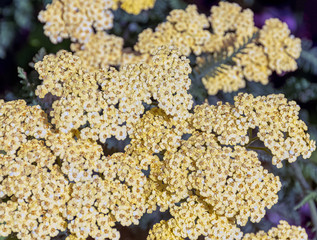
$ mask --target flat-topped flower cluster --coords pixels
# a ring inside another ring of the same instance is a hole
[[[0,237],[16,232],[18,238],[24,240],[48,240],[62,233],[67,235],[67,240],[80,240],[91,237],[97,240],[121,238],[116,225],[138,225],[142,216],[155,210],[168,211],[173,216],[154,225],[148,236],[149,240],[197,238],[202,235],[207,239],[308,239],[304,228],[287,225],[284,221],[267,233],[243,234],[238,226],[245,226],[248,221],[259,222],[270,208],[278,202],[278,192],[281,188],[280,179],[263,167],[255,149],[262,149],[272,155],[272,164],[279,168],[283,167],[283,161],[294,162],[300,157],[309,158],[316,147],[315,141],[311,140],[306,124],[298,118],[300,107],[293,101],[289,101],[281,94],[255,97],[251,94],[237,94],[233,104],[219,102],[215,105],[204,104],[196,105],[188,91],[191,85],[189,75],[192,71],[188,55],[197,55],[197,68],[206,63],[201,54],[217,55],[226,47],[228,56],[247,39],[258,34],[247,46],[244,54],[238,53],[233,60],[235,64],[226,66],[221,73],[211,76],[206,75],[202,80],[210,95],[222,91],[233,91],[245,85],[245,79],[266,84],[271,73],[295,70],[297,66],[295,60],[300,55],[300,40],[293,37],[285,24],[276,19],[269,19],[261,30],[254,27],[252,11],[227,2],[220,2],[218,6],[212,7],[210,17],[198,13],[196,6],[190,5],[184,10],[173,10],[164,22],[155,29],[146,29],[140,34],[132,52],[125,51],[123,38],[105,33],[113,24],[113,9],[120,7],[131,14],[138,14],[141,10],[153,7],[155,0],[71,0],[54,0],[39,16],[40,21],[45,22],[44,30],[54,44],[65,38],[72,38],[71,52],[63,51],[48,55],[34,65],[42,81],[34,93],[41,99],[50,98],[49,107],[44,109],[39,106],[28,106],[24,100],[8,101],[0,100]],[[106,146],[110,138],[129,142],[123,151],[107,155]],[[234,45],[228,45],[234,39]]]
[[[218,6],[212,6],[210,16],[198,13],[196,5],[190,5],[184,10],[177,9],[170,12],[165,22],[161,23],[153,30],[149,28],[140,33],[134,47],[134,51],[130,52],[123,48],[124,44],[123,38],[103,32],[112,28],[113,16],[111,9],[116,9],[119,1],[124,10],[137,15],[141,10],[153,7],[155,0],[140,0],[136,1],[126,0],[122,1],[116,0],[98,0],[84,1],[55,0],[38,16],[41,21],[46,23],[44,27],[46,33],[54,43],[59,42],[64,38],[71,38],[72,42],[71,49],[76,55],[82,58],[82,68],[93,69],[105,68],[110,65],[120,66],[128,63],[147,62],[150,54],[162,45],[176,47],[182,55],[187,56],[193,54],[197,56],[196,63],[198,73],[207,61],[202,55],[211,55],[215,57],[225,51],[228,57],[244,44],[243,51],[236,54],[232,60],[234,64],[228,65],[221,62],[222,70],[216,74],[210,74],[206,73],[201,76],[204,85],[210,95],[214,95],[220,91],[229,92],[235,91],[246,86],[245,80],[259,82],[266,85],[269,81],[269,77],[274,71],[279,74],[297,69],[296,59],[300,57],[301,47],[301,41],[290,33],[287,24],[277,19],[268,19],[261,30],[254,26],[253,13],[250,9],[243,10],[238,4],[226,2],[220,2]],[[248,45],[244,42],[251,39]]]
[[[143,62],[123,66],[120,70],[112,68],[91,71],[81,70],[81,58],[63,50],[56,55],[48,55],[34,66],[42,80],[35,93],[41,98],[52,94],[54,100],[48,114],[38,106],[29,106],[22,100],[7,102],[0,100],[0,146],[1,153],[0,186],[0,235],[5,236],[15,231],[19,239],[49,239],[63,232],[69,233],[68,239],[84,239],[90,236],[96,239],[119,239],[120,235],[115,226],[116,222],[126,226],[137,224],[144,213],[150,213],[157,209],[161,211],[169,210],[172,216],[169,220],[155,225],[148,239],[162,239],[165,235],[170,239],[196,239],[202,235],[209,239],[242,239],[243,235],[237,225],[244,226],[248,220],[257,223],[278,200],[277,194],[281,187],[280,179],[262,167],[257,153],[248,147],[255,136],[247,134],[252,130],[272,154],[273,164],[282,167],[282,160],[295,161],[300,155],[307,159],[315,149],[315,142],[310,139],[305,123],[298,118],[299,106],[293,101],[288,101],[281,95],[254,97],[250,94],[240,94],[236,96],[234,105],[219,102],[215,107],[206,103],[193,107],[191,96],[187,93],[190,83],[188,76],[191,70],[188,60],[173,48],[162,47],[150,54],[147,64]],[[103,147],[108,138],[115,136],[119,141],[128,137],[132,139],[123,152],[105,155]],[[307,234],[300,230],[304,240]]]

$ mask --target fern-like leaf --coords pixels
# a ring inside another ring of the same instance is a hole
[[[258,38],[259,34],[260,33],[256,32],[251,36],[249,37],[244,39],[243,43],[241,45],[235,46],[234,42],[234,38],[224,43],[224,46],[221,51],[218,52],[213,54],[203,54],[202,57],[204,61],[204,64],[197,69],[195,74],[200,79],[207,76],[213,77],[219,73],[225,71],[230,66],[236,65],[235,64],[234,58],[235,59],[241,54],[245,54],[245,51],[248,47],[254,40]],[[229,54],[228,50],[229,47],[233,47],[233,51]]]
[[[36,53],[32,60],[33,61],[29,63],[30,68],[31,67],[34,68],[35,63],[36,63],[43,60],[44,57],[47,53],[45,49],[46,48],[42,48],[37,52],[39,53]]]
[[[36,78],[35,76],[31,78],[28,77],[27,74],[23,68],[19,67],[17,68],[18,76],[21,79],[20,82],[22,86],[20,90],[20,91],[19,95],[30,104],[38,104],[36,95],[35,94],[35,90],[38,85],[39,85],[40,81],[37,76]]]

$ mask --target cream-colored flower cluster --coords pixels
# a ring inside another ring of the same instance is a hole
[[[147,60],[149,54],[162,45],[172,45],[178,49],[182,55],[188,56],[192,53],[198,56],[203,53],[215,55],[226,49],[228,57],[238,48],[242,45],[247,38],[251,38],[254,33],[259,31],[259,36],[254,38],[246,47],[243,54],[239,54],[233,59],[235,66],[225,65],[221,73],[203,76],[202,81],[210,95],[214,95],[219,91],[230,92],[235,91],[245,86],[245,80],[260,82],[266,85],[270,76],[274,70],[279,74],[286,71],[293,71],[298,67],[295,60],[299,57],[301,50],[300,39],[293,37],[286,24],[277,19],[268,19],[261,30],[254,27],[253,12],[249,9],[242,10],[240,6],[234,3],[220,2],[218,6],[212,6],[209,19],[203,14],[199,14],[195,5],[190,5],[184,10],[173,10],[169,15],[166,22],[159,24],[155,30],[149,29],[144,30],[139,36],[138,42],[134,46],[135,51],[141,54],[138,58],[136,53],[128,54],[123,53],[123,39],[101,31],[112,27],[112,14],[109,9],[115,8],[119,5],[130,13],[137,14],[142,10],[153,6],[155,1],[151,0],[141,1],[119,1],[103,0],[85,1],[85,4],[78,0],[70,5],[69,0],[54,0],[52,4],[48,6],[46,11],[42,11],[39,17],[42,22],[46,22],[45,33],[56,43],[69,36],[75,42],[70,49],[82,58],[82,64],[89,69],[103,68],[112,65],[121,65],[127,63],[134,63],[141,59]],[[207,60],[197,57],[197,71]],[[211,27],[212,31],[207,28]]]
[[[307,234],[303,228],[294,226],[290,226],[286,221],[282,220],[276,228],[274,228],[270,229],[266,234],[264,231],[259,231],[259,232],[255,234],[251,233],[252,234],[246,234],[243,238],[243,240],[269,240],[273,239],[286,240],[305,240],[309,239]]]
[[[52,4],[48,4],[45,11],[41,11],[38,17],[41,22],[45,23],[44,28],[44,33],[48,36],[53,43],[57,43],[66,38],[71,38],[72,41],[83,43],[87,42],[94,33],[94,31],[101,31],[111,29],[113,25],[113,13],[111,12],[114,2],[110,0],[53,0]]]
[[[37,139],[43,138],[46,135],[50,128],[50,124],[48,123],[48,119],[44,111],[38,106],[27,106],[25,100],[20,100],[6,103],[4,100],[0,100],[0,142],[1,150],[5,151],[8,155],[15,154],[16,150],[19,149],[21,143],[25,143],[29,136],[33,136]]]
[[[169,226],[167,221],[163,220],[161,221],[153,226],[153,227],[149,232],[147,239],[150,240],[168,239],[171,240],[182,240],[184,239],[180,237],[176,237],[173,233],[172,230]]]
[[[214,33],[212,41],[208,42],[204,51],[212,53],[219,51],[222,48],[226,48],[225,42],[234,41],[234,46],[238,47],[242,45],[246,39],[251,37],[255,32],[259,31],[259,37],[256,37],[252,42],[248,44],[243,54],[238,54],[237,58],[233,59],[237,65],[223,70],[221,74],[203,79],[203,82],[210,95],[217,94],[220,85],[224,92],[228,92],[235,91],[245,85],[245,80],[260,82],[263,84],[268,84],[268,78],[274,70],[279,74],[286,71],[294,71],[298,67],[295,60],[299,57],[301,50],[300,39],[290,35],[290,31],[286,24],[277,19],[268,19],[262,29],[258,30],[254,25],[253,18],[253,12],[248,9],[242,11],[241,7],[234,3],[220,2],[219,5],[211,8],[211,15],[209,19]],[[231,45],[228,50],[228,55],[232,54]],[[234,70],[235,74],[231,74]]]
[[[134,45],[135,50],[143,54],[149,53],[158,47],[162,45],[172,45],[178,48],[178,49],[182,55],[189,56],[192,51],[197,55],[201,54],[203,46],[209,41],[210,37],[210,32],[204,29],[209,27],[208,19],[205,15],[199,14],[195,5],[190,5],[184,10],[173,10],[167,18],[167,22],[162,23],[158,25],[154,32],[149,28],[143,31],[139,36],[138,42]]]
[[[277,19],[268,19],[260,32],[260,36],[259,41],[264,47],[264,51],[268,58],[268,65],[270,69],[275,71],[280,74],[285,71],[293,71],[297,69],[297,64],[295,60],[300,57],[301,47],[301,43],[300,39],[290,35],[290,31],[288,28],[287,24],[282,22]]]
[[[297,67],[295,60],[299,57],[301,50],[300,40],[291,35],[289,30],[286,24],[277,19],[271,19],[267,20],[261,31],[254,26],[253,13],[250,9],[243,10],[238,4],[226,2],[220,2],[218,6],[212,6],[210,17],[198,13],[195,5],[190,5],[184,10],[173,10],[167,18],[167,21],[158,25],[154,32],[150,29],[146,29],[139,35],[139,39],[135,46],[135,50],[143,54],[147,53],[161,45],[175,45],[183,55],[189,56],[192,52],[197,56],[203,53],[215,56],[225,49],[228,57],[245,42],[248,38],[252,38],[253,34],[259,31],[259,36],[255,37],[251,42],[246,45],[243,54],[239,52],[233,60],[235,65],[223,65],[224,67],[220,73],[211,75],[203,76],[202,81],[210,95],[214,95],[219,91],[230,92],[235,91],[245,86],[245,80],[260,82],[267,85],[269,76],[275,71],[279,74],[286,71],[294,71]],[[199,56],[196,63],[198,64],[197,70],[199,71],[200,67],[207,61]],[[207,28],[211,26],[212,32]]]
[[[121,8],[128,13],[132,14],[137,15],[143,10],[147,10],[154,7],[156,0],[115,0],[113,1],[121,7],[119,8]]]
[[[49,93],[59,98],[53,102],[51,113],[52,122],[59,130],[65,133],[79,129],[81,138],[99,140],[104,143],[108,137],[114,136],[120,140],[125,139],[128,133],[133,133],[132,124],[137,121],[140,116],[144,111],[144,103],[151,104],[153,99],[157,101],[160,108],[176,119],[185,119],[189,117],[189,110],[192,106],[191,95],[187,93],[191,83],[188,75],[191,70],[188,60],[184,57],[180,57],[177,51],[163,47],[159,50],[154,52],[148,63],[132,64],[123,66],[119,71],[113,68],[98,70],[91,72],[82,69],[80,59],[70,53],[62,51],[55,55],[46,56],[43,61],[36,63],[35,67],[43,81],[36,90],[36,94],[41,98]]]
[[[139,14],[142,10],[146,10],[154,7],[155,0],[53,0],[52,3],[47,5],[45,10],[40,12],[38,18],[43,23],[45,23],[44,28],[44,32],[54,44],[60,42],[64,39],[69,38],[74,42],[78,42],[82,44],[88,42],[90,38],[94,36],[95,32],[102,32],[111,29],[113,26],[113,15],[112,11],[120,7],[127,12],[133,14]]]
[[[21,240],[50,239],[63,232],[67,233],[68,240],[93,238],[97,240],[120,238],[120,233],[115,227],[116,223],[126,226],[137,224],[144,213],[151,213],[157,209],[170,212],[172,218],[154,225],[147,239],[197,239],[201,236],[211,239],[226,239],[287,238],[308,239],[303,229],[290,226],[285,222],[266,233],[248,234],[244,237],[237,225],[245,225],[247,221],[258,222],[277,201],[281,183],[278,177],[264,169],[254,149],[263,149],[272,154],[272,163],[281,168],[283,160],[294,161],[300,156],[308,159],[316,147],[307,132],[307,125],[298,118],[299,106],[293,101],[288,101],[282,94],[263,97],[254,97],[250,94],[238,94],[233,105],[219,102],[213,107],[206,103],[193,107],[192,97],[189,93],[191,68],[186,57],[193,52],[198,55],[204,52],[217,54],[233,38],[236,45],[257,31],[253,23],[253,13],[249,10],[242,11],[238,5],[221,1],[218,7],[213,7],[209,18],[213,32],[206,29],[210,26],[206,16],[198,13],[194,4],[184,10],[173,10],[166,22],[159,25],[155,31],[145,30],[140,36],[135,48],[139,53],[122,51],[123,39],[101,32],[112,26],[111,8],[121,7],[134,14],[153,6],[154,0],[129,1],[92,0],[88,1],[54,0],[39,17],[45,24],[45,32],[54,43],[69,37],[75,42],[71,48],[76,53],[61,51],[54,55],[48,55],[34,65],[42,82],[37,88],[36,95],[41,98],[51,96],[53,101],[46,114],[39,106],[29,106],[22,100],[8,102],[0,101],[0,237],[15,233]],[[248,45],[247,54],[236,57],[236,66],[228,67],[224,73],[215,77],[212,89],[232,91],[244,86],[244,78],[265,83],[271,71],[281,72],[295,69],[293,60],[299,55],[299,41],[291,37],[286,25],[274,19],[266,22],[256,41]],[[113,137],[121,141],[129,137],[130,141],[123,151],[106,156],[106,140]],[[235,48],[228,46],[228,53],[233,52]],[[119,70],[108,65],[121,65]],[[217,83],[227,76],[225,83]],[[260,146],[253,144],[260,139]]]
[[[291,162],[300,155],[306,158],[315,150],[315,142],[311,140],[306,132],[307,127],[298,117],[298,107],[293,101],[287,102],[283,95],[272,95],[254,98],[251,94],[241,94],[235,98],[235,105],[219,103],[215,106],[210,106],[206,103],[195,107],[193,115],[185,122],[176,122],[169,116],[159,109],[154,108],[147,112],[137,123],[137,130],[131,136],[131,144],[124,149],[134,157],[138,157],[150,166],[150,173],[147,184],[147,212],[153,212],[158,205],[161,212],[169,209],[173,218],[155,225],[148,239],[159,239],[163,236],[168,236],[172,239],[182,238],[197,239],[200,234],[210,239],[242,239],[242,234],[235,224],[243,226],[249,221],[258,222],[265,216],[266,208],[270,208],[279,201],[277,194],[281,187],[279,177],[273,175],[263,168],[256,152],[252,150],[252,143],[257,139],[263,141],[265,146],[273,154],[273,164],[282,167],[281,161],[287,159]],[[251,129],[258,129],[257,136],[248,135]],[[266,144],[273,141],[279,148]],[[280,138],[275,137],[280,134]]]
[[[279,225],[275,228],[270,229],[267,234],[263,231],[259,231],[258,233],[245,234],[241,240],[273,240],[277,239],[282,240],[308,240],[308,236],[304,229],[300,227],[295,226],[291,226],[285,221],[280,221]],[[185,239],[181,237],[176,237],[173,231],[173,225],[175,228],[175,222],[168,220],[169,221],[162,220],[161,222],[154,225],[152,230],[150,230],[149,235],[147,239],[150,240],[159,240],[163,239],[180,240]],[[195,215],[195,213],[192,213],[191,208],[192,206],[187,204],[180,204],[185,205],[190,208],[185,209],[190,213],[187,213],[189,218],[193,218]],[[217,238],[216,235],[209,237],[207,237],[204,239],[230,239],[230,235],[228,238],[224,238],[225,236],[221,235]],[[192,231],[189,227],[187,231],[192,232]],[[176,229],[179,228],[176,224]],[[221,232],[221,230],[218,231]]]
[[[278,167],[282,167],[281,161],[286,159],[290,162],[294,161],[301,155],[305,158],[309,158],[315,149],[315,141],[311,140],[307,130],[307,126],[298,116],[300,108],[294,101],[288,101],[282,94],[259,97],[254,97],[250,94],[240,94],[235,97],[235,102],[234,106],[220,103],[216,106],[211,106],[204,104],[196,107],[193,119],[193,125],[198,129],[209,132],[214,132],[218,135],[217,140],[222,144],[226,145],[239,144],[246,145],[250,139],[248,135],[248,129],[253,129],[258,128],[257,136],[271,152],[273,155],[273,164]]]
[[[114,224],[118,222],[125,226],[136,224],[145,212],[152,213],[158,206],[161,211],[169,210],[173,218],[154,226],[149,235],[149,239],[161,239],[167,237],[174,239],[196,239],[201,235],[209,239],[242,239],[242,233],[236,225],[245,225],[247,221],[259,222],[264,215],[267,208],[271,208],[278,200],[277,192],[282,188],[278,177],[273,175],[263,168],[256,152],[252,151],[248,130],[258,128],[258,137],[272,153],[274,164],[278,163],[274,159],[282,160],[280,153],[294,151],[294,154],[287,157],[293,161],[300,155],[308,157],[315,148],[315,144],[306,132],[307,127],[298,117],[298,107],[293,101],[289,102],[281,95],[272,95],[254,98],[251,94],[241,94],[235,98],[235,105],[218,103],[215,107],[205,104],[196,106],[188,118],[176,118],[155,106],[130,125],[136,130],[130,134],[131,142],[123,152],[105,156],[102,144],[90,134],[94,129],[86,130],[87,136],[82,134],[83,129],[71,127],[69,131],[62,131],[55,123],[51,124],[46,115],[38,106],[28,107],[23,100],[8,102],[1,101],[0,115],[1,139],[0,198],[9,200],[0,203],[0,235],[6,236],[15,231],[19,239],[49,239],[64,231],[71,233],[68,239],[84,239],[89,236],[98,239],[119,239],[120,235]],[[56,91],[61,99],[70,94],[69,85],[61,73],[59,80],[64,91]],[[71,59],[72,55],[62,51],[59,56]],[[46,72],[47,79],[57,73],[52,70]],[[50,59],[55,60],[56,56],[48,56],[38,67]],[[289,234],[291,227],[283,228],[283,235]],[[298,234],[305,239],[305,233],[299,230]],[[155,55],[163,59],[163,51]],[[278,149],[270,145],[271,141],[278,145]],[[107,90],[106,85],[102,85],[103,91]],[[149,171],[146,176],[143,170]],[[172,53],[164,52],[168,56]]]
[[[103,153],[101,145],[91,139],[81,139],[76,130],[66,134],[55,129],[47,122],[46,114],[38,107],[29,107],[21,100],[4,103],[1,99],[0,122],[5,134],[1,136],[1,141],[8,140],[0,148],[0,200],[9,199],[0,203],[0,236],[6,236],[15,231],[19,239],[50,239],[67,230],[76,238],[86,239],[88,235],[97,239],[119,239],[120,234],[114,227],[116,222],[126,225],[137,224],[139,220],[146,210],[146,193],[144,189],[147,179],[141,170],[139,160],[124,153],[117,153],[107,157]],[[10,139],[14,139],[14,144],[9,148]]]
[[[163,160],[155,159],[150,163],[149,188],[149,197],[146,204],[155,206],[150,208],[150,212],[158,205],[163,212],[169,209],[173,218],[161,227],[166,228],[166,224],[175,237],[197,239],[201,234],[209,239],[241,239],[242,234],[235,224],[245,225],[250,216],[252,222],[259,222],[265,214],[265,208],[271,208],[278,200],[277,193],[281,187],[280,179],[263,169],[256,153],[239,146],[233,147],[222,147],[218,142],[214,134],[202,133],[194,130],[188,140],[182,140],[178,150],[162,150]],[[147,150],[132,141],[131,145],[128,150],[134,147],[136,152]],[[156,236],[156,231],[164,231],[154,228],[152,237]],[[165,120],[161,125],[165,125],[170,120]],[[173,131],[173,125],[168,131]],[[157,235],[155,239],[161,239]],[[162,141],[156,144],[161,145]],[[182,202],[180,206],[177,205]]]
[[[76,43],[71,44],[71,49],[74,53],[74,55],[78,56],[81,60],[82,68],[86,68],[91,71],[96,70],[103,68],[107,68],[109,66],[113,66],[120,65],[122,56],[123,44],[123,39],[114,35],[110,35],[104,32],[98,32],[89,38],[88,42],[84,44]]]

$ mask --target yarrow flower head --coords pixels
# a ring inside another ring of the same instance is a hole
[[[259,42],[263,45],[265,54],[267,54],[268,58],[268,64],[270,68],[275,71],[279,74],[286,71],[293,71],[297,69],[297,64],[295,60],[300,57],[301,49],[301,42],[299,38],[295,38],[294,36],[290,34],[287,24],[282,22],[278,19],[268,19],[260,32]]]
[[[123,39],[114,35],[110,35],[104,32],[98,32],[91,36],[88,42],[84,44],[76,43],[71,44],[71,50],[75,53],[73,54],[77,56],[81,59],[82,67],[87,69],[91,71],[96,70],[103,68],[107,68],[109,66],[113,66],[120,65],[122,61]]]
[[[121,8],[128,13],[132,14],[137,15],[143,10],[147,10],[154,7],[156,0],[115,0],[113,1],[117,4],[119,4],[120,8]]]
[[[69,238],[119,239],[120,233],[115,227],[116,221],[125,226],[138,223],[144,213],[169,210],[172,218],[155,225],[149,236],[150,240],[168,236],[173,239],[196,239],[201,235],[209,239],[242,239],[242,233],[237,224],[243,226],[249,221],[258,223],[270,207],[277,203],[281,183],[278,177],[264,169],[252,144],[257,138],[272,156],[272,163],[278,167],[282,167],[282,160],[295,161],[300,155],[307,159],[315,149],[315,142],[311,140],[305,123],[298,118],[299,106],[293,101],[288,101],[282,94],[263,97],[254,97],[250,94],[240,94],[234,98],[234,105],[219,102],[212,107],[207,103],[193,107],[191,97],[187,92],[191,83],[188,76],[191,71],[189,60],[172,47],[161,47],[149,54],[146,62],[122,65],[119,71],[111,67],[100,69],[83,68],[81,58],[65,51],[46,56],[34,65],[43,83],[36,89],[36,95],[43,99],[47,94],[53,96],[53,102],[48,111],[50,117],[38,106],[27,106],[23,100],[8,102],[0,101],[0,139],[1,143],[0,198],[8,197],[9,201],[0,203],[0,215],[3,220],[0,225],[0,234],[6,236],[12,232],[17,232],[20,239],[49,239],[66,230],[70,233]],[[104,143],[113,136],[119,140],[131,138],[124,151],[105,155]]]
[[[187,55],[204,53],[217,55],[231,38],[236,39],[236,45],[228,47],[228,55],[234,55],[234,65],[228,67],[221,73],[203,81],[211,95],[220,90],[233,91],[245,85],[244,78],[265,83],[272,71],[280,72],[294,69],[294,62],[299,54],[298,41],[291,36],[286,26],[277,20],[268,21],[258,35],[253,34],[259,30],[253,25],[253,13],[249,10],[243,10],[236,4],[222,2],[212,9],[209,19],[192,4],[184,10],[172,10],[165,23],[160,24],[154,31],[148,29],[141,33],[134,52],[124,52],[122,39],[102,32],[112,27],[112,9],[119,5],[128,12],[135,14],[154,5],[154,0],[122,1],[98,0],[83,1],[54,0],[39,17],[45,24],[45,32],[55,43],[69,37],[75,42],[71,47],[74,54],[63,50],[46,56],[34,66],[42,81],[35,93],[40,99],[50,96],[53,101],[45,111],[39,106],[29,106],[22,100],[7,102],[0,100],[0,236],[7,236],[14,232],[21,240],[40,239],[48,240],[66,231],[68,240],[93,238],[97,240],[104,239],[120,239],[120,233],[116,226],[117,222],[123,226],[138,225],[142,216],[158,209],[163,212],[169,210],[171,218],[157,223],[149,233],[148,239],[198,239],[201,235],[208,239],[269,239],[278,237],[307,239],[306,233],[300,227],[291,227],[285,222],[265,233],[243,235],[237,225],[244,226],[248,221],[259,222],[265,214],[278,200],[278,192],[281,188],[281,180],[262,166],[257,150],[264,150],[272,156],[272,163],[279,168],[283,166],[282,161],[295,162],[298,157],[309,158],[316,147],[315,141],[311,140],[305,123],[299,119],[299,106],[293,101],[289,101],[281,94],[255,97],[251,94],[240,94],[234,98],[233,104],[219,102],[212,106],[206,103],[194,106],[189,90],[191,83],[189,76],[192,70]],[[106,145],[115,138],[119,140],[126,140],[127,144],[121,152],[110,152]],[[235,49],[246,38],[250,38],[246,54],[236,53]],[[282,35],[272,39],[271,35],[278,35],[281,30]],[[198,59],[198,64],[204,64],[204,59]],[[212,47],[209,42],[220,44]],[[206,29],[211,25],[213,33]]]
[[[286,239],[290,239],[307,240],[308,236],[304,229],[301,227],[294,226],[290,226],[287,222],[282,220],[276,228],[271,228],[266,234],[264,231],[260,231],[257,233],[246,234],[243,238],[243,240],[260,240],[279,239],[283,240]]]
[[[81,43],[86,43],[94,33],[94,29],[97,31],[101,31],[111,29],[113,25],[113,14],[110,9],[113,7],[114,2],[111,0],[88,0],[90,1],[82,0],[53,0],[52,4],[48,4],[45,11],[41,11],[38,17],[41,22],[45,23],[44,28],[44,33],[48,36],[53,43],[57,43],[66,38],[71,38],[72,41],[77,41]]]
[[[188,56],[192,51],[198,55],[202,52],[202,46],[208,41],[210,37],[210,32],[204,29],[209,28],[209,24],[206,16],[198,13],[196,5],[190,5],[184,10],[173,10],[167,18],[167,22],[158,25],[154,32],[150,29],[144,30],[139,36],[138,41],[135,46],[135,50],[143,54],[149,53],[158,47],[162,45],[171,45],[175,46],[179,50],[182,55]]]
[[[245,86],[245,80],[259,82],[267,85],[269,76],[275,71],[279,74],[286,71],[293,71],[297,69],[296,59],[299,58],[301,50],[301,43],[300,39],[290,35],[290,31],[286,24],[277,19],[268,19],[262,29],[257,29],[254,25],[253,16],[253,12],[248,9],[241,11],[241,7],[234,3],[224,2],[220,2],[218,6],[211,7],[211,15],[209,19],[213,30],[210,41],[206,42],[203,51],[216,55],[226,48],[228,57],[233,54],[234,50],[241,46],[257,32],[259,36],[246,45],[245,51],[241,54],[237,54],[232,60],[235,62],[235,66],[227,66],[222,69],[221,73],[203,78],[203,83],[210,95],[214,95],[220,90],[227,92],[231,92]],[[231,42],[234,41],[232,46],[227,46],[227,42]],[[200,64],[205,64],[202,60]]]
[[[146,29],[139,35],[138,40],[134,47],[136,51],[142,54],[147,54],[154,49],[162,45],[172,45],[178,48],[182,55],[188,56],[193,52],[197,57],[197,64],[196,71],[200,72],[204,67],[206,60],[203,56],[210,55],[215,58],[222,70],[212,74],[206,73],[202,76],[202,81],[208,92],[208,94],[213,95],[220,91],[229,92],[236,91],[245,86],[245,80],[259,82],[266,85],[270,76],[274,70],[279,74],[285,71],[294,71],[297,67],[295,59],[299,58],[301,48],[300,39],[296,38],[292,36],[286,24],[276,19],[269,19],[261,30],[254,26],[253,13],[250,9],[243,10],[237,3],[220,2],[218,6],[211,7],[211,15],[208,17],[203,14],[199,14],[195,5],[190,5],[184,10],[174,10],[170,12],[166,22],[159,24],[154,31],[151,29]],[[212,31],[208,30],[209,26],[211,26]]]
[[[81,137],[87,139],[91,138],[95,140],[99,139],[103,142],[113,136],[120,140],[125,139],[128,133],[133,133],[132,125],[145,110],[143,103],[152,104],[152,99],[157,101],[160,108],[176,119],[184,119],[189,117],[189,110],[192,106],[191,96],[187,92],[191,83],[188,75],[191,70],[188,59],[179,56],[177,51],[166,48],[162,48],[154,53],[148,63],[125,65],[118,71],[112,68],[90,72],[81,69],[81,60],[70,53],[63,51],[59,52],[56,56],[52,55],[45,57],[43,61],[38,62],[35,66],[43,82],[36,91],[37,95],[42,98],[49,93],[59,98],[53,102],[51,113],[52,121],[60,131],[67,133],[73,129],[80,129]]]

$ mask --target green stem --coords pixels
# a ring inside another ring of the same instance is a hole
[[[306,195],[312,190],[310,186],[303,175],[301,168],[297,162],[295,162],[291,164],[292,169],[293,168],[296,177],[302,187],[304,194]],[[317,231],[317,210],[316,205],[313,199],[310,199],[308,202],[310,209],[312,222],[314,226],[314,230]],[[317,239],[317,235],[316,238],[314,239]]]
[[[264,151],[268,154],[272,156],[272,154],[267,148],[263,147],[258,147],[246,146],[247,149],[254,150],[259,150]]]
[[[253,134],[252,128],[250,128],[249,127],[248,132],[249,139],[251,139]]]
[[[56,161],[57,165],[61,168],[62,166],[62,162],[60,157],[57,157]]]
[[[259,140],[259,137],[255,137],[251,139],[250,139],[249,143],[248,143],[244,146],[248,148],[252,143],[253,143],[258,140]]]

